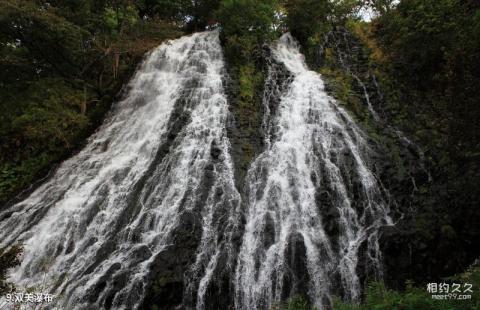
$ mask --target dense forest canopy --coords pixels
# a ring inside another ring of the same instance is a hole
[[[241,167],[247,166],[255,154],[255,145],[259,143],[256,129],[262,121],[258,109],[265,77],[262,61],[264,45],[274,40],[283,32],[290,31],[300,43],[309,63],[321,71],[317,64],[318,49],[324,42],[325,35],[335,29],[347,29],[361,41],[368,56],[367,64],[377,75],[388,102],[385,113],[389,123],[399,128],[424,150],[426,164],[434,180],[417,183],[418,193],[409,203],[417,209],[401,244],[413,245],[411,266],[401,267],[405,273],[394,281],[397,289],[405,289],[404,280],[412,279],[419,283],[461,273],[480,256],[479,194],[480,178],[480,2],[475,0],[264,0],[101,0],[0,0],[0,204],[15,202],[20,193],[45,176],[57,164],[78,150],[90,134],[97,128],[145,53],[166,40],[197,31],[219,27],[229,72],[238,90],[232,97],[232,112],[237,114],[238,140],[242,139],[242,153],[236,154]],[[427,308],[432,306],[423,291],[409,285],[405,296],[374,283],[367,291],[370,305],[386,303],[382,309],[402,304]],[[21,250],[0,251],[0,277],[5,278],[5,270],[17,263]],[[463,276],[479,285],[478,270],[472,267]],[[344,74],[334,69],[327,71],[338,80],[344,79]],[[367,10],[373,13],[371,21],[362,20],[362,13]],[[478,301],[473,301],[462,309],[478,309]],[[0,294],[10,287],[1,279]],[[432,265],[423,276],[422,269],[429,261]],[[300,300],[295,300],[298,309],[307,306]],[[447,304],[444,309],[451,309],[459,304]]]

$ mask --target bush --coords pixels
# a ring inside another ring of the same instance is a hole
[[[394,309],[429,310],[433,309],[440,310],[471,310],[480,309],[480,298],[478,289],[480,286],[480,267],[471,267],[464,274],[448,279],[454,283],[467,283],[472,284],[473,288],[472,299],[468,300],[440,300],[432,299],[432,295],[427,291],[426,287],[421,288],[407,282],[406,288],[404,292],[400,292],[387,289],[383,283],[377,282],[373,282],[366,288],[365,295],[365,301],[361,304],[351,304],[342,302],[338,299],[334,300],[334,310],[396,310]]]

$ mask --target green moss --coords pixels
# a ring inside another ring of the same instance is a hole
[[[240,96],[240,101],[242,106],[252,105],[251,104],[254,98],[255,93],[255,89],[257,85],[257,81],[261,78],[261,74],[255,71],[255,66],[251,64],[240,66],[239,74]]]
[[[229,101],[234,121],[234,128],[229,133],[232,144],[232,154],[236,170],[236,183],[241,187],[249,165],[253,159],[259,152],[264,138],[260,135],[263,112],[262,97],[265,79],[265,72],[262,45],[275,37],[275,33],[270,26],[274,18],[272,9],[276,1],[270,3],[253,0],[241,1],[226,1],[221,7],[219,15],[223,26],[222,39],[226,61],[229,69],[229,75],[233,81],[229,93]],[[244,26],[240,27],[234,21],[239,21]],[[250,28],[255,30],[245,31]],[[257,5],[252,6],[253,2]]]
[[[260,145],[262,142],[262,138],[260,134],[262,118],[262,95],[264,84],[264,74],[262,68],[257,67],[254,62],[247,62],[232,69],[233,76],[237,86],[234,88],[239,90],[233,93],[231,109],[235,119],[235,131],[230,134],[233,141],[233,154],[237,169],[237,181],[241,182],[245,175],[249,165],[256,154],[258,154]]]
[[[353,80],[351,76],[342,70],[338,68],[335,64],[331,63],[327,60],[327,63],[324,67],[320,68],[319,71],[325,79],[331,94],[337,99],[340,104],[346,106],[348,111],[352,112],[355,117],[365,125],[367,125],[370,120],[370,114],[357,93],[353,89]],[[328,56],[330,52],[327,50],[327,59],[331,56]]]

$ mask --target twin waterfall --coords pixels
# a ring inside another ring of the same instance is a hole
[[[296,43],[289,34],[283,35],[272,47],[272,63],[267,81],[272,87],[264,88],[264,148],[251,164],[242,189],[235,183],[233,162],[227,129],[231,117],[224,83],[226,71],[217,30],[192,35],[168,42],[151,52],[128,86],[128,95],[115,105],[110,115],[81,152],[63,163],[51,178],[24,200],[0,212],[0,248],[22,243],[24,250],[21,265],[8,275],[18,290],[54,294],[53,303],[41,305],[47,309],[128,309],[149,308],[149,303],[156,303],[160,309],[270,309],[297,295],[303,295],[318,309],[329,308],[334,295],[348,300],[359,300],[364,279],[381,276],[381,255],[378,242],[380,227],[391,224],[384,191],[369,168],[369,147],[365,136],[346,111],[325,92],[321,76],[308,69]],[[277,68],[282,68],[289,76],[282,80],[276,78]],[[276,96],[279,104],[273,105],[268,100]]]

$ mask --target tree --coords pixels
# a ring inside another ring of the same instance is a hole
[[[91,39],[92,34],[62,17],[56,14],[54,9],[42,7],[29,2],[23,3],[20,7],[13,1],[2,1],[0,5],[0,37],[5,44],[14,44],[25,51],[25,58],[32,63],[36,72],[44,76],[50,74],[58,74],[66,78],[73,80],[79,77],[85,65],[86,55],[92,51],[86,43]]]
[[[225,44],[225,52],[229,60],[232,64],[251,62],[255,57],[255,53],[260,50],[262,45],[275,38],[273,25],[275,20],[275,14],[277,7],[277,0],[271,0],[264,1],[256,0],[223,0],[216,14],[222,28],[222,37]]]
[[[271,0],[262,1],[258,0],[223,0],[217,13],[218,19],[226,36],[235,35],[239,36],[248,35],[253,35],[261,40],[271,38],[272,28],[275,18],[275,14],[277,7],[277,0]]]
[[[117,93],[146,51],[156,46],[165,39],[179,36],[179,27],[151,17],[139,19],[138,1],[128,0],[0,0],[0,96],[0,205],[52,168],[53,163],[61,160],[87,136],[91,133],[109,107]]]
[[[155,17],[175,22],[181,27],[185,27],[189,31],[199,31],[204,29],[210,24],[214,23],[214,13],[218,8],[221,0],[143,0],[137,2],[141,17],[142,16]]]
[[[391,10],[398,2],[398,0],[365,0],[365,6],[369,7],[379,14],[381,15],[388,14]]]
[[[344,25],[347,21],[347,20],[352,18],[357,20],[359,11],[364,7],[364,1],[360,0],[331,0],[332,10],[332,16],[331,18],[333,22],[337,24]]]
[[[187,30],[194,31],[203,30],[208,26],[216,23],[215,14],[219,7],[221,2],[220,0],[193,0],[193,9],[191,14],[192,18],[188,25]]]
[[[162,19],[173,21],[183,25],[187,22],[186,17],[191,14],[193,7],[192,1],[188,0],[143,0],[137,2],[140,9],[140,14],[143,16],[147,16],[151,17],[156,16],[160,17]]]
[[[331,16],[333,8],[331,0],[287,0],[285,6],[287,13],[286,23],[288,28],[292,34],[301,44],[305,45],[309,41],[307,40],[316,34],[323,33],[329,26],[329,16]]]

